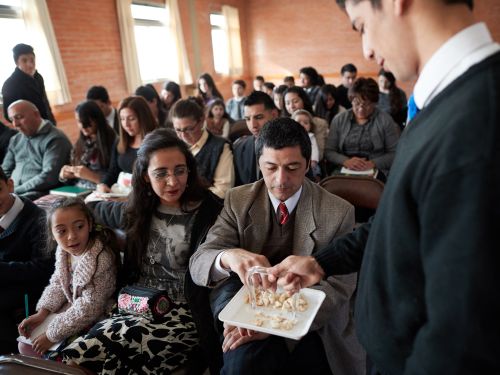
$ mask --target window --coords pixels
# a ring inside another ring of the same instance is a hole
[[[36,54],[36,66],[43,76],[46,90],[51,105],[67,103],[71,101],[68,85],[62,61],[45,0],[0,0],[0,36],[0,58],[3,63],[0,66],[0,85],[13,73],[15,65],[13,58],[12,49],[16,44],[23,43],[33,46]]]
[[[222,74],[235,76],[243,74],[242,52],[240,35],[239,16],[238,9],[234,7],[222,5],[222,13],[214,13],[210,14],[210,18],[214,65],[215,71]]]
[[[229,54],[228,39],[226,31],[226,20],[224,16],[225,15],[213,13],[210,16],[211,31],[214,66],[216,72],[225,75],[229,74]]]
[[[170,13],[167,7],[162,7],[149,5],[131,4],[132,16],[134,20],[134,30],[138,61],[141,79],[143,83],[157,81],[167,79],[176,80],[179,75],[179,71],[176,47],[175,43],[172,39],[169,26]]]
[[[12,73],[15,66],[13,59],[12,48],[17,44],[22,42],[26,43],[27,33],[22,14],[21,0],[0,0],[0,35],[3,35],[0,39],[0,61],[3,61],[0,65],[0,86]]]

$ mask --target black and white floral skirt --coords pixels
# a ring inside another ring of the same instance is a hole
[[[133,315],[117,314],[96,324],[87,334],[75,340],[62,351],[64,362],[72,362],[87,368],[99,374],[168,374],[185,363],[190,350],[198,344],[197,331],[187,304],[177,304],[160,322],[153,322],[148,319]]]

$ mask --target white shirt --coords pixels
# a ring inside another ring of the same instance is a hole
[[[15,199],[13,205],[7,213],[3,215],[0,219],[0,226],[5,230],[8,228],[17,217],[24,207],[24,203],[22,201],[17,195],[13,194],[11,194]]]
[[[110,113],[107,117],[106,115],[106,120],[110,127],[113,128],[114,128],[114,124],[115,116],[116,111],[115,108],[112,108]]]
[[[211,280],[216,282],[230,276],[230,272],[222,267],[220,259],[224,251],[223,251],[218,254],[211,268],[210,275]],[[296,207],[300,198],[302,190],[302,185],[298,191],[289,198],[284,202],[288,211],[290,215]],[[278,207],[281,201],[274,197],[268,189],[268,195],[270,199],[275,212],[279,215],[278,211]]]
[[[485,23],[480,22],[468,27],[462,30],[447,41],[434,53],[424,67],[414,87],[414,99],[417,107],[421,109],[428,105],[434,98],[450,84],[464,73],[471,67],[479,63],[500,50],[500,45],[494,42],[488,29]]]

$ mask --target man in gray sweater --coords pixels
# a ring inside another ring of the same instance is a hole
[[[42,119],[36,106],[31,102],[24,100],[18,100],[10,105],[8,109],[8,115],[13,124],[20,132],[11,138],[6,155],[3,162],[2,167],[6,175],[14,180],[14,192],[18,195],[33,200],[47,194],[49,190],[59,185],[58,175],[62,166],[69,163],[70,154],[72,146],[69,140],[64,133],[53,126],[50,121]]]

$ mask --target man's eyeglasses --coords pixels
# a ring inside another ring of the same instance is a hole
[[[156,170],[151,173],[154,179],[157,181],[167,180],[169,177],[173,177],[177,179],[181,178],[185,176],[189,173],[189,169],[185,166],[181,167],[178,167],[174,169],[173,173],[169,173],[168,169],[160,169]]]
[[[174,128],[174,130],[178,133],[191,133],[197,130],[197,128],[199,125],[199,123],[197,123],[191,126],[187,127],[186,127],[182,129],[178,128]]]

